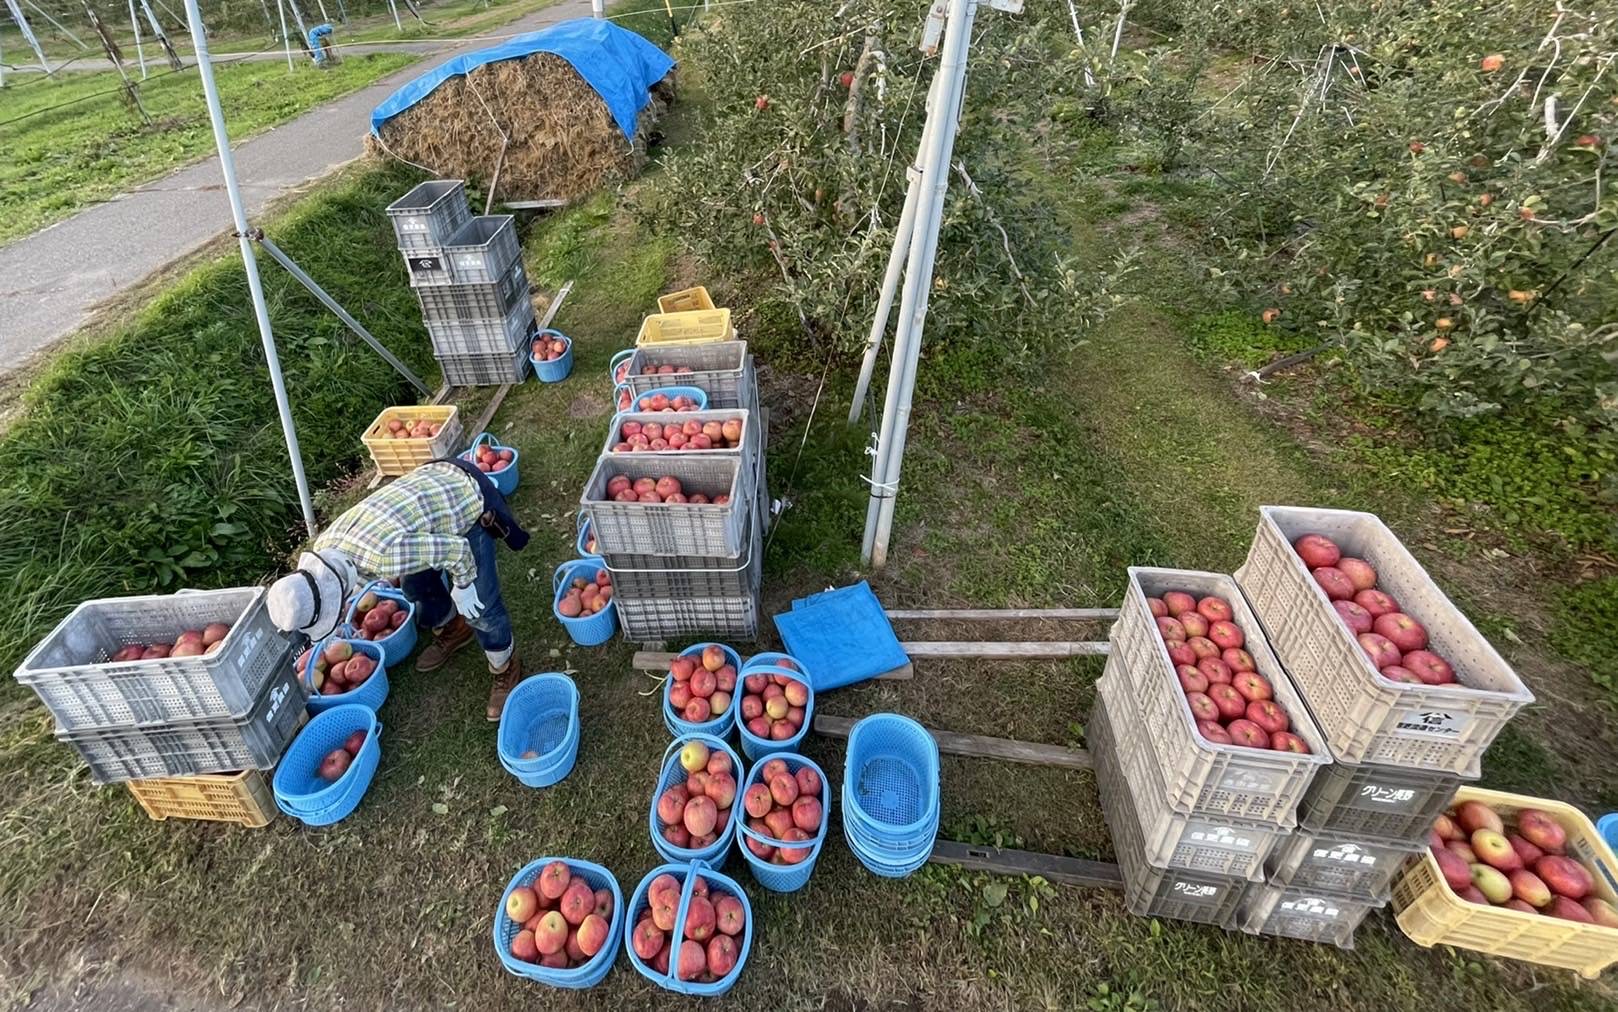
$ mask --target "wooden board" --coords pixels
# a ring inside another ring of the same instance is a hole
[[[673,651],[643,649],[636,652],[632,660],[632,665],[636,670],[666,672],[670,663],[676,655]],[[913,677],[913,665],[907,664],[874,677],[880,680],[907,680]]]
[[[1119,610],[1115,608],[1083,608],[1059,609],[924,609],[918,610],[884,609],[889,620],[1003,621],[1038,620],[1068,621],[1113,620],[1117,618]]]
[[[1051,882],[1084,887],[1121,889],[1123,883],[1117,865],[1063,856],[937,840],[929,859],[931,863],[944,864],[1008,875],[1037,875]]]
[[[984,736],[957,733],[926,728],[937,742],[940,752],[955,755],[991,758],[1027,764],[1075,769],[1092,769],[1092,759],[1084,750]],[[813,730],[826,736],[846,739],[856,721],[850,718],[815,714]]]

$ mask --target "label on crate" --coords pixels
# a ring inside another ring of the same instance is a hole
[[[274,727],[276,722],[276,716],[286,701],[293,696],[293,689],[295,682],[289,682],[283,681],[271,689],[270,694],[271,700],[265,714],[264,722],[266,726]]]
[[[1182,843],[1190,843],[1198,845],[1245,852],[1255,852],[1264,840],[1233,826],[1201,823],[1191,823],[1182,839]]]
[[[1232,769],[1227,771],[1217,784],[1220,789],[1242,793],[1269,794],[1279,792],[1281,785],[1277,778],[1262,771],[1239,769]]]
[[[1454,713],[1436,708],[1418,708],[1404,712],[1395,723],[1394,730],[1404,735],[1427,737],[1445,740],[1459,740],[1472,721],[1471,715]]]
[[[1341,908],[1335,903],[1327,899],[1309,896],[1282,900],[1279,906],[1280,911],[1295,914],[1326,919],[1335,919],[1342,914]]]
[[[1203,901],[1216,901],[1227,887],[1206,883],[1190,882],[1177,880],[1171,883],[1171,892],[1176,896],[1182,898]]]
[[[1415,799],[1416,793],[1413,789],[1398,787],[1386,787],[1373,784],[1365,784],[1359,790],[1358,797],[1375,805],[1401,808],[1408,807]]]
[[[1374,867],[1378,860],[1377,856],[1361,846],[1351,843],[1345,843],[1332,847],[1318,847],[1312,850],[1310,856],[1311,860],[1329,864],[1358,866],[1364,868]]]
[[[412,273],[431,272],[437,272],[445,269],[443,258],[435,255],[411,255],[407,257],[408,268]]]

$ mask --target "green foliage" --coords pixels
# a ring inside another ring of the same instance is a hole
[[[22,413],[0,439],[0,614],[0,667],[14,666],[28,646],[77,603],[94,597],[252,583],[269,571],[300,530],[297,501],[240,260],[233,253],[193,272],[104,341],[63,355],[27,393]],[[414,369],[430,367],[418,308],[405,281],[383,206],[420,178],[411,171],[383,167],[362,172],[304,202],[294,214],[268,230],[277,243]],[[280,269],[264,260],[261,267],[305,463],[313,485],[337,479],[360,454],[359,428],[383,406],[415,397],[398,375]]]
[[[1157,1002],[1138,989],[1119,990],[1104,982],[1098,984],[1093,995],[1086,1003],[1086,1008],[1092,1012],[1155,1012],[1160,1007]]]
[[[1618,692],[1618,647],[1609,632],[1618,626],[1618,577],[1606,576],[1579,584],[1562,592],[1558,600],[1550,635],[1551,642],[1561,653],[1587,668],[1595,680],[1610,691]]]
[[[1233,361],[1254,369],[1282,354],[1303,350],[1304,343],[1294,334],[1282,328],[1262,325],[1254,314],[1237,310],[1228,310],[1197,318],[1190,325],[1188,336],[1191,347],[1202,356],[1218,361]]]

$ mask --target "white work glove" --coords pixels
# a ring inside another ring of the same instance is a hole
[[[475,620],[482,614],[484,607],[474,583],[464,587],[452,586],[451,591],[451,596],[457,610],[466,619]]]

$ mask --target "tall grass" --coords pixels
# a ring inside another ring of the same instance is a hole
[[[102,341],[64,355],[28,390],[20,416],[0,439],[0,653],[0,666],[8,668],[69,609],[90,597],[248,584],[265,575],[300,533],[297,499],[239,256],[232,253],[195,270]],[[367,167],[320,191],[268,230],[273,238],[392,350],[420,372],[432,366],[421,322],[382,208],[419,179],[410,169]],[[314,484],[338,478],[361,456],[360,429],[385,404],[414,400],[414,391],[277,266],[261,258],[261,268],[306,466]]]

